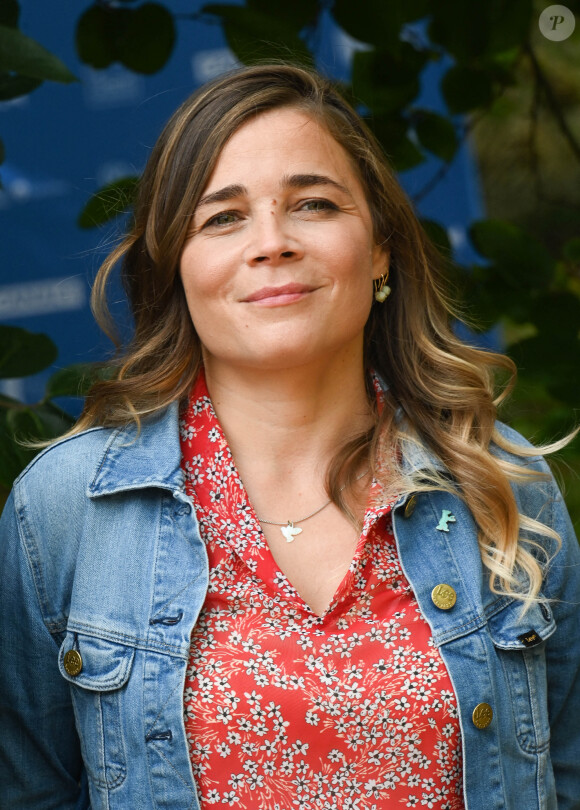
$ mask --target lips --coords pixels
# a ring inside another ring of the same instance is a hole
[[[243,300],[247,303],[278,299],[285,300],[296,300],[303,295],[312,292],[315,288],[311,286],[297,283],[292,283],[280,286],[270,286],[259,289]]]

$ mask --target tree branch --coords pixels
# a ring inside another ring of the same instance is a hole
[[[524,45],[524,50],[527,54],[530,60],[537,85],[542,89],[548,105],[564,137],[568,143],[574,155],[580,164],[580,144],[572,132],[563,114],[560,104],[549,80],[542,68],[529,42]]]

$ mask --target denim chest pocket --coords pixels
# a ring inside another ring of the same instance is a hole
[[[61,674],[70,684],[76,721],[81,743],[82,756],[90,782],[98,788],[111,790],[121,785],[126,777],[127,764],[122,705],[135,654],[135,648],[79,633],[68,632],[60,649],[58,663]]]
[[[544,603],[534,604],[522,619],[521,613],[522,603],[515,600],[488,620],[488,629],[503,671],[510,703],[513,719],[516,737],[521,748],[526,752],[536,754],[549,749],[550,732],[547,702],[547,677],[545,655],[545,643],[555,630],[556,625],[549,608]]]

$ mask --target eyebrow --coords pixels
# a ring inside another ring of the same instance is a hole
[[[330,185],[351,197],[350,191],[345,186],[328,176],[316,174],[296,174],[294,175],[284,175],[282,183],[283,187],[288,188],[302,188],[314,186]]]
[[[203,197],[199,201],[196,207],[197,208],[205,205],[227,201],[234,198],[242,196],[247,193],[247,189],[243,185],[237,184],[233,184],[222,188]]]
[[[282,187],[286,188],[299,189],[308,187],[330,185],[348,196],[352,196],[347,188],[340,183],[325,175],[313,174],[296,174],[292,175],[285,175],[282,179]],[[215,203],[223,202],[246,195],[248,192],[246,187],[240,184],[231,184],[202,197],[199,201],[196,207],[197,208]]]

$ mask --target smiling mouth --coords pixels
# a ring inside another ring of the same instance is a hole
[[[246,303],[257,303],[263,305],[281,305],[295,302],[303,298],[316,289],[307,285],[293,283],[277,287],[265,287],[248,296],[244,301]]]

